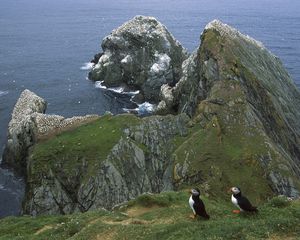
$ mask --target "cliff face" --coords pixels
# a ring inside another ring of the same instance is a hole
[[[26,199],[24,207],[24,211],[31,214],[58,213],[66,214],[76,211],[82,211],[102,207],[109,209],[115,205],[136,197],[145,192],[159,192],[173,189],[172,180],[172,161],[170,157],[175,148],[173,140],[176,136],[183,136],[188,134],[186,124],[189,119],[184,113],[177,116],[154,116],[140,119],[132,115],[104,116],[90,124],[82,126],[77,129],[36,145],[31,152],[28,163],[28,171]]]
[[[192,175],[203,171],[199,164],[207,158],[203,155],[211,155],[208,159],[222,159],[228,166],[239,168],[243,173],[244,166],[250,167],[250,162],[261,166],[266,177],[271,183],[270,185],[275,192],[291,196],[299,196],[300,156],[299,152],[300,148],[300,94],[282,65],[279,59],[270,53],[262,44],[251,38],[240,33],[233,28],[216,20],[207,25],[201,37],[201,46],[183,63],[183,77],[171,91],[173,95],[173,101],[168,107],[176,107],[179,112],[184,112],[193,117],[195,122],[204,127],[203,131],[198,133],[203,137],[202,150],[197,149],[202,156],[198,162],[196,157],[183,158],[193,151],[188,144],[186,152],[179,160],[178,169],[188,165]],[[232,157],[227,150],[227,144],[237,152]],[[209,143],[213,141],[218,152],[213,152]],[[179,182],[187,177],[182,177],[179,170],[178,174]],[[236,180],[246,177],[242,175]],[[232,177],[228,171],[228,178]]]
[[[103,53],[89,74],[89,78],[93,80],[103,81],[104,85],[111,87],[122,85],[126,89],[141,90],[141,98],[146,101],[154,102],[158,102],[160,89],[162,85],[167,83],[173,85],[181,78],[181,65],[187,56],[187,52],[181,45],[168,31],[162,24],[152,17],[137,16],[116,29],[108,36],[103,39],[102,45]]]
[[[162,114],[144,118],[139,118],[130,114],[115,116],[108,115],[101,117],[93,116],[69,119],[37,113],[28,113],[33,124],[29,132],[26,124],[20,127],[22,138],[13,138],[10,132],[6,153],[7,161],[23,170],[27,176],[27,186],[23,212],[31,214],[60,213],[69,213],[102,207],[111,208],[115,205],[136,197],[144,192],[157,192],[197,185],[206,193],[217,198],[225,198],[228,186],[239,185],[250,197],[258,202],[274,194],[282,194],[292,197],[298,197],[300,189],[300,94],[279,60],[266,49],[262,44],[231,27],[216,20],[208,24],[201,35],[201,45],[185,60],[182,47],[172,37],[162,25],[152,18],[136,17],[112,33],[103,43],[104,53],[90,74],[92,78],[104,80],[109,87],[124,83],[141,89],[144,97],[158,102],[157,113]],[[171,60],[161,75],[151,75],[145,71],[159,66],[156,56],[167,53]],[[22,145],[22,158],[15,156],[11,146],[12,141],[17,146]],[[158,85],[151,85],[155,79],[160,79]],[[171,72],[173,81],[166,80]],[[153,39],[158,39],[159,45],[154,44]],[[13,164],[21,159],[22,165]],[[178,50],[176,54],[172,55],[174,48]],[[162,46],[169,46],[159,52]],[[27,144],[27,138],[34,139]],[[178,69],[180,64],[183,60],[182,68]]]

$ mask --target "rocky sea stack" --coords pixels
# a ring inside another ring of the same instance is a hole
[[[145,101],[158,103],[160,89],[163,84],[175,85],[181,77],[182,71],[181,64],[187,57],[187,52],[175,38],[168,31],[165,26],[152,17],[137,16],[116,29],[109,35],[103,39],[102,45],[103,53],[98,55],[99,59],[97,64],[93,68],[89,74],[89,79],[97,81],[103,81],[102,84],[108,87],[123,86],[125,90],[140,90],[140,98]]]
[[[12,120],[9,126],[9,138],[4,157],[5,162],[22,170],[26,177],[27,185],[23,211],[28,214],[65,214],[80,211],[82,212],[101,207],[111,209],[116,205],[134,198],[146,192],[158,193],[167,190],[177,190],[190,186],[198,186],[208,195],[215,198],[226,198],[227,186],[238,185],[257,203],[277,194],[281,194],[291,197],[299,197],[300,187],[300,94],[279,59],[271,53],[259,42],[242,34],[235,29],[217,20],[210,22],[202,32],[200,46],[189,56],[163,25],[153,18],[139,16],[123,25],[102,41],[103,53],[94,59],[97,63],[88,75],[92,80],[102,81],[105,86],[122,86],[126,89],[141,90],[140,101],[150,101],[157,104],[156,114],[142,118],[129,114],[80,117],[78,124],[62,117],[43,114],[45,110],[44,101],[34,95],[32,102],[38,104],[22,115],[25,122],[14,124],[19,107],[28,91],[22,94],[15,108]]]

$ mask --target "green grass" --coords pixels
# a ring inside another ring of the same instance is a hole
[[[272,195],[268,182],[264,176],[265,175],[257,156],[267,154],[268,150],[264,146],[264,138],[258,134],[254,129],[251,135],[247,135],[243,132],[245,128],[242,123],[228,124],[231,128],[224,130],[221,128],[224,126],[223,119],[229,111],[225,110],[219,110],[218,116],[214,116],[207,124],[205,128],[194,131],[174,152],[175,160],[175,165],[186,166],[187,173],[183,176],[177,175],[175,170],[174,180],[179,182],[179,189],[181,185],[180,181],[184,180],[187,185],[198,185],[203,188],[201,185],[206,185],[207,193],[213,196],[225,196],[228,188],[232,186],[237,185],[246,190],[256,189],[256,192],[250,191],[250,195],[254,200],[256,204]]]
[[[8,217],[0,220],[0,239],[150,239],[252,239],[299,239],[300,233],[300,201],[289,201],[283,197],[276,197],[258,206],[259,210],[259,214],[232,214],[234,207],[230,202],[230,197],[228,194],[227,199],[214,199],[203,197],[202,198],[211,217],[209,221],[199,218],[195,220],[189,218],[191,211],[188,205],[188,200],[189,194],[185,191],[178,192],[165,192],[160,194],[142,195],[136,199],[120,207],[113,212],[101,210],[78,214],[59,216],[47,216],[31,217],[27,216],[19,217]]]
[[[164,207],[168,207],[174,204],[179,202],[183,199],[181,195],[185,193],[181,193],[175,194],[167,192],[163,192],[160,194],[143,194],[139,196],[139,197],[135,199],[130,201],[126,204],[128,207],[133,206],[150,207],[155,206]]]
[[[116,116],[106,115],[91,123],[79,127],[74,130],[67,132],[61,134],[48,140],[40,142],[34,146],[29,160],[30,172],[29,176],[31,177],[30,181],[33,182],[40,179],[41,175],[48,173],[50,169],[55,173],[63,170],[64,175],[71,176],[77,174],[78,169],[84,170],[84,175],[91,176],[103,160],[105,160],[112,148],[120,139],[123,134],[123,130],[138,123],[139,119],[133,115],[124,114]]]
[[[219,133],[209,125],[175,151],[177,163],[189,163],[190,176],[196,175],[193,171],[201,170],[200,175],[218,194],[223,191],[219,186],[230,185],[238,185],[246,190],[257,189],[251,194],[257,203],[272,195],[267,176],[272,172],[278,172],[284,178],[291,179],[296,187],[300,186],[299,179],[286,169],[290,169],[290,160],[285,156],[284,151],[288,152],[293,144],[283,116],[282,107],[275,96],[285,96],[276,77],[279,73],[287,81],[283,84],[288,84],[289,78],[280,64],[268,55],[267,51],[263,51],[252,44],[239,38],[232,38],[224,35],[213,29],[204,30],[201,41],[201,46],[199,51],[200,61],[204,62],[208,56],[218,62],[218,81],[214,83],[207,99],[221,99],[228,104],[219,107],[204,100],[199,104],[196,115],[200,122],[204,119],[213,122],[212,116],[218,119]],[[261,115],[261,123],[255,120],[251,104]],[[279,139],[280,145],[283,150],[277,149],[277,144],[273,144],[274,139]],[[217,174],[218,178],[211,178]]]

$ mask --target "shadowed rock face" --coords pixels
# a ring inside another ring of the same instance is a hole
[[[144,100],[152,102],[158,102],[160,87],[164,84],[174,85],[181,78],[181,65],[187,54],[184,48],[180,44],[168,31],[162,24],[152,17],[137,16],[124,24],[115,30],[108,36],[103,39],[102,45],[103,53],[98,62],[94,67],[89,74],[89,78],[92,80],[104,81],[103,84],[110,87],[118,86],[122,85],[126,88],[140,90]]]

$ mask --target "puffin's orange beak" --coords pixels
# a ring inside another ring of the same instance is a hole
[[[232,193],[232,188],[231,188],[229,189],[228,189],[227,193]]]

